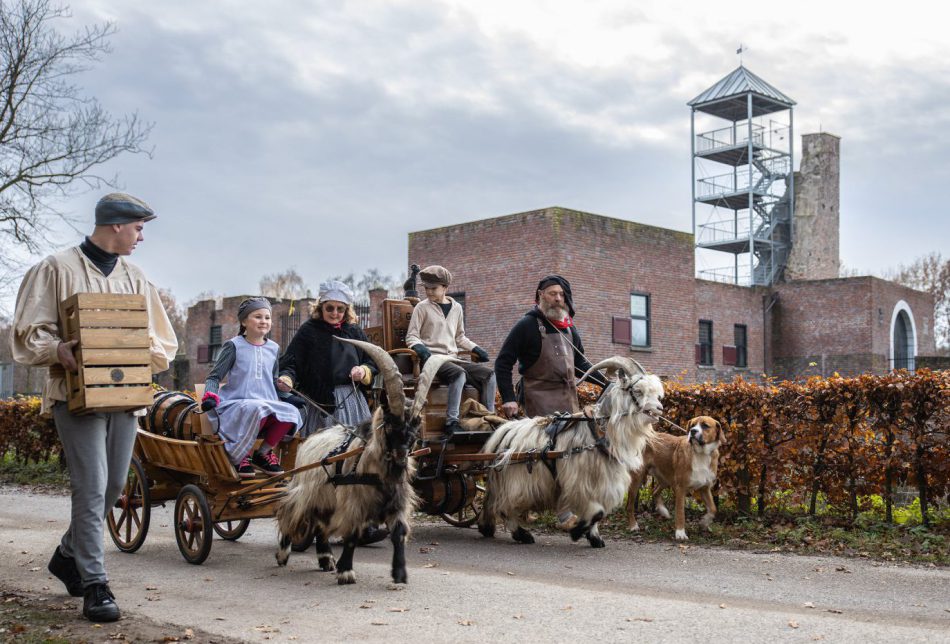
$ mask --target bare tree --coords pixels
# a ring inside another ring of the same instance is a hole
[[[303,278],[293,267],[280,273],[263,276],[259,282],[260,294],[267,297],[282,299],[299,299],[310,296],[310,292],[307,288]]]
[[[187,334],[186,316],[181,306],[179,306],[175,297],[170,289],[159,288],[158,293],[178,341],[178,353],[184,353],[186,349]]]
[[[359,300],[369,300],[369,291],[378,288],[383,288],[387,290],[391,296],[398,297],[402,297],[402,285],[405,278],[394,278],[390,275],[383,275],[378,268],[370,268],[362,276],[358,278],[352,273],[345,276],[336,276],[332,278],[343,282],[351,287]]]
[[[108,39],[116,31],[112,23],[89,26],[68,37],[56,31],[55,23],[70,16],[67,8],[50,4],[50,0],[1,0],[0,5],[0,242],[5,248],[34,253],[48,246],[50,225],[57,220],[69,222],[69,218],[54,207],[55,201],[88,189],[115,186],[116,178],[96,175],[97,167],[124,152],[148,152],[142,148],[152,126],[141,122],[135,113],[114,119],[94,98],[84,96],[72,80],[75,75],[88,69],[109,51]],[[6,251],[0,259],[0,269],[17,271],[22,264]]]
[[[906,286],[930,293],[934,299],[934,333],[938,349],[944,352],[950,351],[950,260],[944,260],[940,253],[934,252],[918,258],[908,266],[900,265],[897,269],[885,272],[886,278]]]

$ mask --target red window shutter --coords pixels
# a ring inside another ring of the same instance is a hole
[[[723,364],[732,366],[736,365],[737,361],[737,349],[735,346],[723,345]]]
[[[612,341],[613,343],[630,345],[632,340],[631,329],[631,321],[629,317],[614,316],[612,319]]]
[[[695,350],[695,364],[702,364],[702,345],[698,343],[694,346]]]
[[[197,352],[197,363],[209,363],[210,359],[209,345],[199,345]]]

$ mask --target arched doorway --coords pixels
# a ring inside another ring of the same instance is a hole
[[[915,370],[916,344],[916,331],[912,313],[906,302],[902,301],[896,305],[892,316],[891,333],[891,369],[906,369],[911,371]]]

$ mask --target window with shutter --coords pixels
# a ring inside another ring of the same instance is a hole
[[[630,345],[636,347],[649,347],[651,343],[650,326],[650,294],[639,292],[633,292],[630,296]]]
[[[735,362],[735,366],[740,367],[748,367],[747,356],[747,326],[738,324],[734,326],[734,341],[736,353]]]
[[[631,318],[616,316],[612,318],[612,343],[631,345]]]
[[[737,347],[729,345],[724,345],[722,348],[722,360],[724,365],[731,366],[735,366],[737,363]]]
[[[699,336],[697,361],[699,365],[709,366],[713,365],[713,323],[709,320],[699,320]]]

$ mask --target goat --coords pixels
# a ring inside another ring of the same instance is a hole
[[[570,532],[573,541],[585,536],[594,549],[606,546],[598,531],[598,522],[622,502],[631,480],[630,470],[641,468],[643,450],[655,434],[652,425],[662,411],[663,385],[657,376],[647,374],[635,360],[618,356],[599,362],[583,376],[604,368],[610,377],[617,372],[618,378],[607,387],[596,405],[591,419],[578,419],[553,436],[553,446],[546,430],[554,419],[548,416],[511,421],[497,428],[483,448],[482,453],[501,453],[488,474],[486,497],[478,521],[480,533],[489,538],[494,536],[497,515],[501,516],[515,541],[526,544],[534,543],[534,538],[526,528],[529,512],[541,510],[571,510],[579,519]],[[512,456],[519,452],[540,452],[546,449],[574,453],[548,467],[536,463],[520,464]]]
[[[434,355],[426,362],[418,380],[414,400],[407,402],[399,372],[392,358],[381,348],[367,342],[336,338],[358,346],[374,359],[382,374],[387,404],[376,409],[371,420],[353,430],[338,424],[311,436],[298,448],[296,467],[319,462],[331,455],[364,446],[363,454],[345,459],[339,469],[340,478],[328,474],[337,464],[302,471],[292,478],[276,510],[278,529],[277,565],[286,566],[292,543],[315,535],[318,563],[324,572],[336,569],[338,585],[356,583],[353,567],[353,557],[358,538],[365,528],[385,522],[390,531],[394,550],[391,573],[394,583],[407,583],[405,544],[409,534],[409,517],[418,500],[412,486],[416,462],[408,456],[416,438],[428,390],[436,373],[443,363],[457,359],[447,356]],[[334,560],[328,539],[335,536],[343,537],[343,550],[339,560]]]

